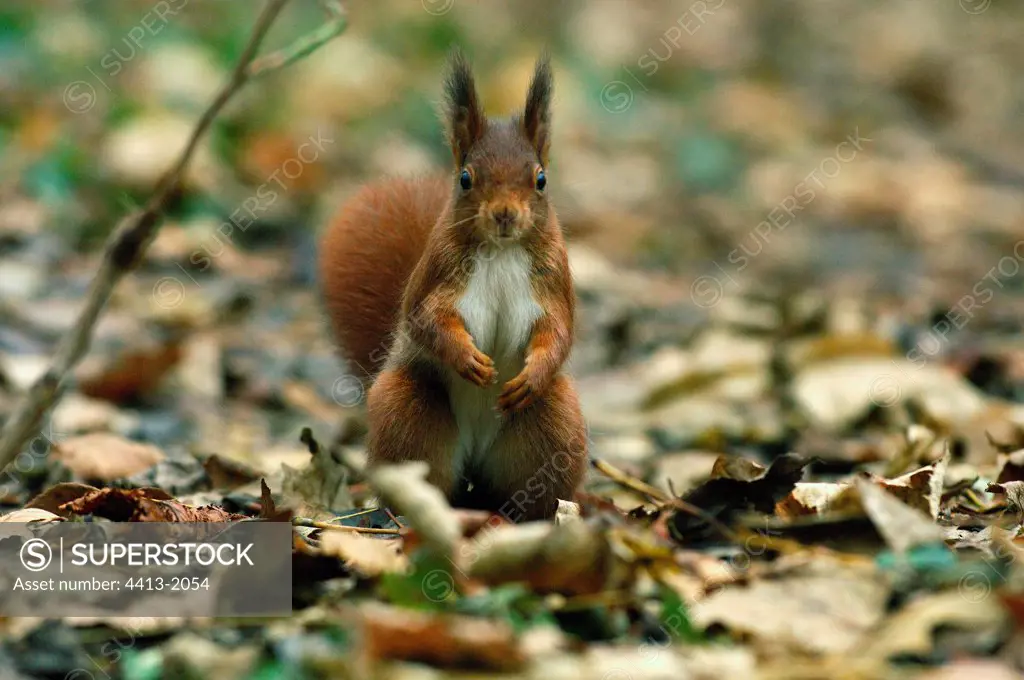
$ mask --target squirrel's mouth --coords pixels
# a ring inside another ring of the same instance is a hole
[[[517,241],[521,239],[526,230],[526,226],[521,219],[514,222],[503,222],[485,218],[478,223],[482,235],[484,239],[499,244],[505,244]]]
[[[529,210],[522,206],[505,203],[497,205],[493,204],[482,206],[479,223],[488,233],[490,237],[502,242],[518,240],[526,230],[529,220]]]

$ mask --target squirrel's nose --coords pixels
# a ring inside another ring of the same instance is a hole
[[[492,218],[499,229],[499,233],[503,236],[507,235],[518,220],[519,214],[516,209],[506,206],[492,212]]]

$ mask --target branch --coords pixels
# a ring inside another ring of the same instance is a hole
[[[248,66],[247,73],[250,78],[258,77],[270,71],[283,68],[305,57],[333,38],[342,33],[347,26],[347,17],[341,4],[335,0],[324,0],[325,10],[331,19],[319,28],[307,35],[297,40],[291,45],[255,60]]]
[[[308,54],[345,28],[345,18],[336,2],[330,2],[335,19],[306,38],[299,39],[294,46],[268,56],[272,61],[254,60],[264,37],[288,0],[268,0],[228,81],[200,118],[174,166],[163,175],[143,208],[123,217],[108,242],[101,265],[89,289],[86,303],[75,323],[64,335],[47,370],[19,401],[0,435],[0,468],[6,468],[34,431],[43,416],[57,401],[61,384],[89,349],[94,327],[113,290],[122,277],[134,268],[155,237],[161,225],[160,220],[168,206],[180,192],[184,173],[200,141],[226,103],[250,78],[287,65]]]

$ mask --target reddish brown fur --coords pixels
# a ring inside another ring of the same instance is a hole
[[[448,178],[436,177],[389,179],[365,186],[347,201],[326,231],[319,247],[320,284],[333,333],[352,369],[366,379],[377,373],[386,359],[390,337],[396,326],[405,284],[424,251],[429,233],[443,210],[450,193]]]
[[[453,179],[392,180],[367,187],[350,200],[324,237],[320,262],[322,283],[329,315],[343,353],[373,377],[382,366],[368,394],[370,465],[417,459],[430,463],[429,480],[455,501],[499,511],[514,520],[550,517],[559,498],[571,499],[587,467],[586,431],[574,387],[560,372],[573,343],[575,299],[561,228],[544,191],[535,184],[548,155],[550,72],[542,60],[531,87],[524,116],[507,121],[487,120],[480,109],[468,66],[456,56],[448,82],[450,141],[456,165]],[[497,400],[501,422],[493,446],[458,477],[452,456],[459,436],[445,370],[485,389],[498,376],[494,361],[478,349],[457,307],[476,266],[474,258],[500,242],[521,245],[529,257],[531,294],[542,313],[533,324],[518,374],[505,382]],[[470,190],[459,185],[463,168],[473,176]],[[473,493],[466,494],[466,480],[473,482]]]

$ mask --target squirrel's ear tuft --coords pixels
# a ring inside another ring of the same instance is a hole
[[[553,82],[549,57],[545,53],[538,59],[529,88],[523,116],[523,129],[526,136],[537,153],[542,165],[546,165],[550,143],[551,114],[550,110],[553,86]]]
[[[448,74],[445,81],[446,111],[450,145],[457,165],[462,166],[470,149],[483,136],[486,120],[478,98],[471,69],[465,58],[459,50],[454,50],[449,59]]]

